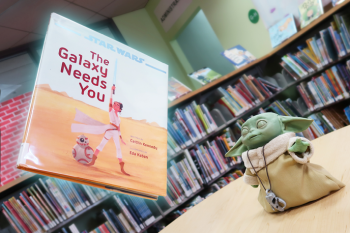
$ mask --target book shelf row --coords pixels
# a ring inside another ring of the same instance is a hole
[[[213,111],[207,112],[207,118],[211,118],[214,122],[216,126],[215,129],[210,132],[205,132],[204,134],[197,137],[190,136],[191,134],[196,135],[195,129],[190,131],[190,126],[193,129],[197,126],[193,122],[197,122],[201,123],[200,118],[195,115],[183,115],[183,118],[179,117],[176,119],[174,118],[173,122],[179,119],[182,124],[178,124],[178,127],[183,130],[170,130],[170,140],[173,141],[167,145],[176,152],[170,151],[168,158],[170,160],[183,153],[185,149],[189,149],[194,147],[198,144],[202,143],[209,138],[217,134],[223,129],[228,127],[238,119],[245,117],[264,105],[270,100],[275,98],[289,88],[296,85],[299,90],[304,87],[306,83],[319,84],[316,88],[318,90],[306,88],[308,90],[303,89],[304,92],[299,91],[300,95],[303,99],[305,103],[309,108],[304,110],[304,112],[299,116],[306,116],[325,108],[348,99],[350,89],[349,84],[350,77],[349,66],[350,61],[348,59],[347,64],[339,64],[349,58],[350,54],[346,54],[346,55],[333,62],[326,65],[320,68],[316,71],[302,78],[293,81],[286,79],[282,87],[276,81],[273,85],[279,90],[273,94],[269,94],[257,103],[249,105],[245,108],[240,108],[243,110],[236,118],[234,113],[229,110],[232,116],[231,119],[226,121],[222,124],[215,123],[215,118],[211,115]],[[227,91],[225,96],[221,97],[220,101],[225,98],[227,103],[225,106],[228,110],[229,99],[242,106],[245,104],[237,98],[228,91]],[[254,88],[262,93],[262,85],[254,87]],[[181,139],[187,136],[188,135],[186,143],[181,143]],[[248,92],[252,90],[248,86],[245,90]],[[315,82],[321,79],[323,79],[323,83]],[[219,87],[221,92],[225,92],[223,88]],[[219,112],[223,112],[223,108],[220,108]],[[272,82],[271,77],[267,82]],[[327,78],[327,82],[325,82],[323,78]],[[250,76],[251,80],[256,78]],[[213,106],[219,108],[217,104]],[[180,109],[176,109],[175,113]],[[322,74],[321,75],[317,77],[318,74]],[[186,106],[185,110],[189,108]],[[171,143],[176,145],[174,147]]]
[[[304,44],[297,46],[298,52],[294,53],[295,54],[289,53],[282,57],[282,62],[279,64],[296,80],[316,71],[326,65],[343,57],[350,52],[350,15],[346,12],[342,12],[333,14],[333,20],[328,27],[320,31],[312,37],[306,40]]]
[[[293,43],[300,38],[306,36],[304,35],[308,33],[328,19],[334,15],[332,14],[339,13],[337,12],[348,8],[350,0],[346,0],[341,3],[327,10],[327,12],[323,14],[315,20],[282,43],[275,48],[269,53],[260,58],[259,58],[245,66],[231,72],[212,82],[173,101],[169,103],[168,108],[170,109],[185,102],[202,93],[209,91],[214,87],[219,85],[229,79],[242,73],[246,72],[253,67],[259,66],[267,60],[275,56],[282,51],[286,49],[289,45]],[[334,64],[338,62],[338,61],[334,62],[329,63]]]

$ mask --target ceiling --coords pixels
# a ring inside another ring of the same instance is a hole
[[[0,0],[0,51],[19,46],[36,40],[43,39],[48,25],[50,14],[54,12],[81,24],[86,25],[100,21],[137,10],[145,7],[148,1],[149,0]]]

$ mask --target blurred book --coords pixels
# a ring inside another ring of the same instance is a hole
[[[269,29],[269,33],[272,47],[275,47],[293,35],[297,32],[297,30],[294,19],[293,14],[290,14],[277,23],[270,28]]]
[[[238,45],[222,52],[222,55],[226,58],[237,68],[239,68],[257,59],[248,51],[240,45]]]
[[[172,101],[192,91],[192,90],[176,79],[172,77],[171,77],[168,82],[168,97],[169,101]]]
[[[48,178],[39,178],[39,180],[26,189],[5,201],[1,204],[3,213],[8,221],[16,232],[47,232],[55,228],[69,219],[73,217],[78,213],[88,208],[108,195],[109,191],[54,178]],[[74,226],[70,225],[69,228],[73,233]],[[64,232],[66,230],[60,229]]]
[[[210,68],[206,67],[203,68],[198,70],[194,72],[189,74],[188,76],[193,79],[194,79],[203,85],[205,85],[221,77],[222,75],[218,73]]]
[[[335,6],[340,4],[344,2],[346,0],[332,0],[332,6]]]
[[[321,15],[324,13],[323,8],[322,1],[320,0],[305,0],[305,2],[300,5],[299,8],[300,17],[301,23],[301,28],[303,28],[319,17]]]

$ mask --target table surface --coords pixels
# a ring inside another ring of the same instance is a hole
[[[166,227],[161,233],[184,233],[189,232],[193,233],[250,232],[257,232],[261,233],[266,232],[309,232],[350,232],[350,126],[348,126],[312,141],[315,147],[315,153],[311,159],[311,163],[320,164],[336,178],[342,181],[346,186],[340,190],[318,200],[296,208],[293,208],[282,213],[272,214],[265,212],[257,200],[259,188],[255,189],[243,182],[243,179],[239,179],[231,183],[208,198],[181,216]]]

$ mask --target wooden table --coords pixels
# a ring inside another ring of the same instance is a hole
[[[338,191],[317,201],[277,214],[270,214],[264,211],[257,199],[259,189],[255,189],[243,182],[243,179],[238,179],[217,192],[184,214],[166,227],[161,233],[198,233],[255,232],[263,233],[264,232],[288,232],[292,233],[297,232],[317,233],[322,232],[350,232],[350,126],[348,126],[312,141],[315,147],[315,153],[310,162],[321,165],[327,170],[336,178],[342,181],[347,186]]]

